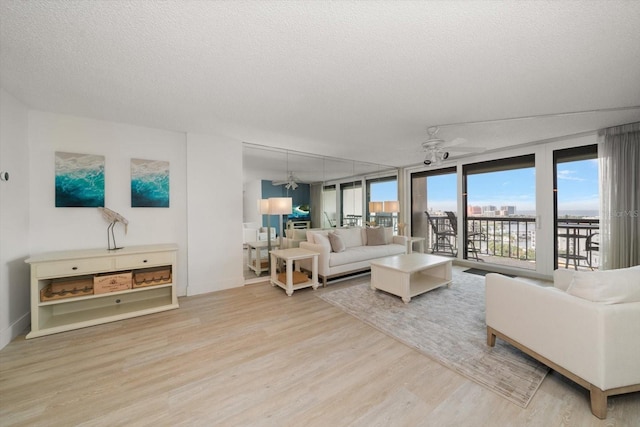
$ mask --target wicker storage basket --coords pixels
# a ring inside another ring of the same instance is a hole
[[[150,286],[154,286],[171,283],[172,281],[172,273],[171,268],[165,267],[155,268],[134,271],[133,278],[133,288],[138,288]]]

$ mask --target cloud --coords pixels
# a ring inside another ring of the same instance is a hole
[[[557,178],[560,179],[565,180],[580,181],[584,181],[584,179],[572,175],[576,173],[576,171],[572,170],[558,170],[557,173]]]

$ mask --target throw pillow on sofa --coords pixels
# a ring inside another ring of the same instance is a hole
[[[346,250],[346,247],[342,239],[339,235],[334,232],[332,232],[328,234],[328,238],[333,252],[342,252]]]
[[[341,228],[334,231],[335,234],[340,236],[346,248],[349,248],[358,246],[362,246],[367,242],[363,242],[363,232],[361,227],[354,227],[352,228]]]
[[[640,266],[633,267],[622,269],[591,272],[582,272],[578,271],[574,272],[572,281],[567,290],[567,293],[587,300],[609,304],[623,303],[628,302],[640,302]]]
[[[387,240],[387,234],[385,228],[379,227],[373,228],[366,228],[367,245],[372,246],[385,245],[389,243]]]
[[[553,279],[554,287],[566,292],[568,289],[573,279],[574,271],[566,269],[556,269],[553,274]]]
[[[322,234],[318,233],[314,235],[314,243],[317,244],[322,245],[327,251],[331,252],[331,245],[328,237],[324,234]]]

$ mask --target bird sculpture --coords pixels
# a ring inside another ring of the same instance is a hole
[[[108,250],[115,250],[122,249],[122,247],[117,247],[115,239],[114,230],[115,224],[119,222],[125,225],[125,234],[127,233],[128,225],[128,220],[118,213],[112,210],[105,207],[99,207],[98,209],[101,213],[104,219],[110,223],[107,228],[108,246]],[[113,241],[113,247],[111,242]]]

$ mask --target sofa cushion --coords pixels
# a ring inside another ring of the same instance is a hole
[[[630,302],[640,302],[640,266],[629,268],[603,271],[587,272],[575,271],[571,283],[566,292],[571,295],[592,301],[608,304],[612,304]]]
[[[293,229],[292,232],[292,238],[296,240],[305,240],[307,235],[306,230],[307,229]]]
[[[553,281],[554,287],[564,291],[567,291],[573,279],[574,270],[565,269],[556,269],[553,274]]]
[[[335,252],[341,252],[345,251],[346,248],[344,243],[340,235],[339,235],[334,232],[330,233],[328,233],[329,243],[330,241],[332,251]]]
[[[387,234],[385,229],[380,227],[373,228],[367,228],[366,231],[367,241],[367,245],[370,246],[384,245],[389,243],[387,240]]]
[[[333,232],[340,236],[346,248],[349,248],[359,246],[363,246],[362,231],[361,227],[354,227],[352,228],[343,228],[337,229]]]
[[[391,244],[386,245],[370,246],[363,246],[348,248],[343,252],[339,253],[330,253],[329,266],[334,267],[352,263],[360,262],[388,256],[402,254],[406,252],[406,245]]]
[[[329,239],[326,234],[318,233],[317,233],[313,236],[315,240],[311,243],[319,244],[323,246],[327,252],[331,252],[332,249],[331,246]]]
[[[318,235],[322,235],[326,237],[329,231],[328,230],[314,229],[307,229],[306,232],[306,238],[308,242],[313,243],[321,243],[315,241],[315,236]]]

